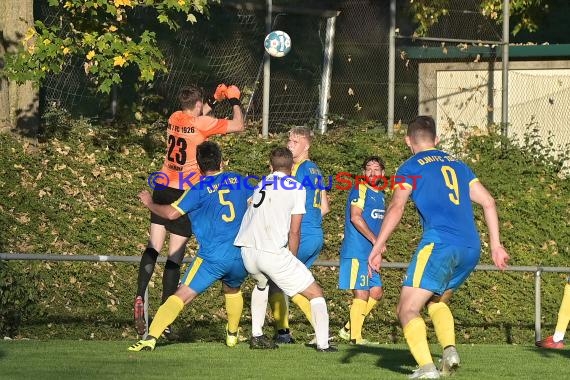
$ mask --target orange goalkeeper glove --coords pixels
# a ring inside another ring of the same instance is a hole
[[[226,95],[227,87],[224,83],[222,83],[218,85],[214,93],[213,97],[216,102],[220,102],[226,99]]]
[[[227,86],[226,95],[227,97],[229,102],[232,106],[237,105],[241,105],[241,103],[239,99],[241,94],[239,89],[236,85],[232,85],[228,87]]]
[[[222,83],[217,86],[213,96],[209,96],[206,98],[206,102],[210,107],[212,109],[220,102],[226,99],[226,93],[227,87],[226,85]]]

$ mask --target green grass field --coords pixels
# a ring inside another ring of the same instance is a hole
[[[338,353],[319,353],[300,344],[282,346],[274,351],[250,350],[246,341],[233,348],[227,348],[221,343],[178,343],[161,345],[153,352],[130,353],[126,350],[131,341],[86,341],[54,340],[46,341],[24,340],[22,341],[0,341],[0,378],[5,379],[159,379],[172,378],[255,379],[405,379],[414,367],[414,362],[405,345],[352,346],[340,343]],[[531,346],[503,345],[458,345],[463,365],[452,379],[515,379],[564,378],[570,371],[570,350],[544,351]],[[440,347],[432,346],[435,360],[439,360]]]

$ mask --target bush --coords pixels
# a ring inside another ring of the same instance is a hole
[[[11,263],[0,261],[0,336],[6,336],[13,337],[19,334],[19,330],[23,321],[32,317],[36,317],[39,310],[37,306],[38,296],[38,292],[34,285],[34,275],[27,270],[21,263]]]
[[[136,194],[146,187],[147,176],[161,167],[164,154],[165,132],[161,123],[130,125],[91,125],[88,120],[73,121],[71,132],[47,140],[33,152],[9,136],[0,135],[0,243],[4,251],[30,253],[126,255],[139,257],[148,238],[148,212],[139,203]],[[136,337],[132,324],[132,303],[136,285],[136,266],[127,264],[59,262],[55,264],[36,261],[21,263],[0,263],[1,332],[28,337],[105,338]],[[471,136],[456,144],[457,152],[471,167],[497,200],[503,241],[512,256],[511,265],[567,266],[570,258],[569,209],[570,180],[559,177],[560,161],[551,161],[545,149],[535,149],[541,142],[529,135],[528,144],[520,146],[492,131],[484,136]],[[459,342],[524,342],[533,340],[533,276],[528,273],[479,273],[474,274],[454,298],[452,307],[456,311]],[[344,120],[344,124],[316,137],[311,155],[326,176],[341,172],[360,173],[362,160],[370,154],[384,157],[387,175],[394,174],[398,166],[411,155],[403,141],[403,131],[397,131],[394,139],[368,124]],[[268,173],[268,154],[273,147],[286,144],[287,134],[276,134],[265,140],[259,137],[259,126],[248,126],[246,133],[217,137],[213,139],[221,144],[228,170],[260,175]],[[220,288],[216,286],[187,307],[175,325],[185,340],[222,339],[225,314]],[[396,270],[384,270],[385,299],[366,321],[365,328],[383,341],[404,341],[394,314],[403,272]],[[401,223],[388,244],[387,261],[408,263],[421,235],[417,213],[410,201]],[[330,194],[332,211],[324,220],[325,244],[320,259],[338,259],[344,224],[344,209],[347,192],[333,188]],[[336,289],[338,272],[333,268],[315,268],[316,277],[323,285],[329,305],[332,332],[348,318],[349,294]],[[543,280],[543,314],[550,327],[555,322],[564,282],[564,275],[544,275]],[[158,264],[149,288],[151,314],[159,306],[162,266]],[[312,329],[296,308],[292,307],[292,325],[297,337]],[[241,326],[248,333],[248,297],[252,284],[247,282],[243,290],[247,301]],[[476,220],[484,242],[488,240],[481,209],[477,209]],[[484,243],[481,263],[491,264],[488,248]],[[190,243],[188,256],[195,252],[195,243]]]

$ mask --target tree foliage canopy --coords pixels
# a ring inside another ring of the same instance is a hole
[[[533,32],[538,29],[537,18],[538,14],[544,11],[548,6],[548,0],[509,0],[510,8],[510,21],[512,25],[512,33],[515,35],[522,30],[526,30]],[[412,13],[414,20],[418,23],[418,27],[416,31],[416,35],[425,35],[431,26],[437,23],[440,17],[447,15],[452,4],[452,0],[409,0]],[[498,23],[502,23],[503,0],[482,0],[480,7],[482,14]]]
[[[156,32],[161,29],[161,24],[168,26],[167,31],[177,30],[183,22],[196,23],[196,14],[207,14],[209,3],[216,3],[220,0],[49,0],[49,5],[60,9],[59,22],[48,26],[38,20],[28,30],[22,40],[23,48],[20,53],[7,56],[6,73],[10,78],[20,82],[30,80],[39,83],[49,73],[59,73],[72,57],[82,58],[85,72],[95,83],[99,92],[108,93],[113,85],[121,83],[121,74],[125,68],[132,66],[138,69],[139,81],[148,82],[153,80],[157,72],[166,72],[164,57],[157,45]],[[148,14],[155,16],[149,20]]]
[[[169,33],[178,29],[184,23],[196,23],[198,15],[207,15],[209,6],[221,0],[48,0],[49,5],[59,9],[59,22],[47,25],[37,20],[22,38],[23,49],[6,57],[4,74],[20,83],[27,81],[41,82],[48,73],[57,74],[73,59],[81,60],[86,74],[96,86],[99,92],[108,93],[114,85],[120,84],[126,68],[134,68],[140,82],[152,82],[158,72],[167,72],[165,60],[157,42],[157,32]],[[452,0],[409,0],[414,21],[419,25],[415,33],[422,36],[443,16],[448,15]],[[523,30],[533,31],[537,29],[536,15],[547,6],[548,0],[510,0],[513,34]],[[481,13],[498,22],[502,22],[502,0],[481,0]]]

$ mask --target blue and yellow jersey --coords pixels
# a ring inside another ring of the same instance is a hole
[[[376,235],[379,233],[383,220],[385,212],[385,206],[384,193],[371,187],[367,184],[359,184],[358,188],[353,187],[347,199],[345,211],[345,218],[344,237],[340,255],[341,259],[346,258],[357,258],[367,260],[373,245],[370,241],[355,228],[351,221],[351,207],[356,206],[362,210],[362,217],[371,231]]]
[[[463,162],[454,158],[447,153],[436,149],[430,149],[416,154],[406,161],[397,171],[396,182],[406,182],[402,185],[412,189],[411,198],[414,202],[418,210],[423,228],[423,240],[431,242],[448,244],[467,247],[480,247],[480,241],[479,234],[475,224],[472,203],[470,199],[470,186],[473,182],[478,180],[470,168]]]
[[[292,171],[292,175],[306,190],[306,205],[305,203],[306,214],[303,216],[301,228],[302,233],[309,233],[313,230],[318,229],[318,233],[322,234],[321,195],[324,184],[321,172],[316,163],[310,160],[306,160],[294,165]]]
[[[172,206],[183,214],[187,213],[192,225],[192,229],[199,245],[198,256],[211,261],[220,261],[240,257],[240,249],[232,245],[239,230],[241,222],[247,208],[247,201],[253,192],[252,188],[244,185],[246,181],[240,174],[228,172],[205,177],[199,182],[185,192]]]

